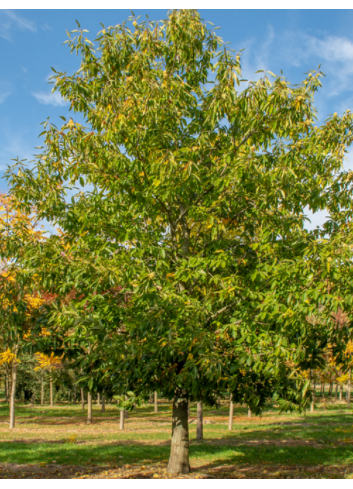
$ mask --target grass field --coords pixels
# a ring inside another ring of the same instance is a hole
[[[8,429],[8,406],[0,397],[0,478],[165,478],[170,447],[171,425],[171,403],[159,403],[159,414],[153,414],[153,405],[144,405],[131,413],[125,424],[125,431],[119,431],[119,413],[116,406],[108,404],[103,415],[99,407],[94,405],[93,411],[94,419],[91,425],[86,425],[86,412],[78,405],[61,405],[56,407],[16,405],[16,427],[13,431]],[[273,408],[260,417],[247,418],[247,408],[235,406],[233,430],[228,431],[228,405],[225,401],[220,409],[204,409],[204,442],[196,442],[196,423],[190,423],[190,459],[192,471],[187,477],[198,478],[353,478],[353,415],[344,402],[333,401],[325,404],[317,404],[315,414],[280,414]],[[191,405],[190,422],[196,418],[196,405]]]

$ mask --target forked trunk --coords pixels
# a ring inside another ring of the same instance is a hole
[[[82,387],[81,389],[81,396],[82,410],[84,410],[85,406],[84,392]]]
[[[120,421],[119,428],[120,430],[124,430],[124,424],[125,418],[125,414],[123,409],[121,409],[120,412]]]
[[[203,414],[202,403],[203,402],[199,401],[197,403],[197,423],[196,436],[196,440],[201,441],[203,440]]]
[[[87,394],[87,407],[88,405],[87,414],[87,424],[91,424],[92,422],[92,395],[89,391]]]
[[[174,474],[182,473],[186,474],[190,472],[189,457],[189,442],[188,419],[188,403],[187,394],[180,389],[176,389],[175,396],[173,402],[172,436],[171,445],[171,451],[168,466],[168,472]]]
[[[11,430],[15,427],[15,395],[16,391],[17,371],[17,365],[15,361],[12,365],[11,380],[10,404],[10,424],[9,426]]]
[[[105,413],[105,395],[102,395],[101,410],[102,413]]]
[[[154,413],[158,413],[158,395],[156,391],[154,393]]]
[[[230,397],[229,414],[228,429],[231,430],[232,430],[233,424],[234,409],[234,405],[232,400],[232,396]]]

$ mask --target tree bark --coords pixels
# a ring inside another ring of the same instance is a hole
[[[176,474],[181,473],[188,474],[190,470],[189,457],[189,442],[188,419],[188,401],[187,394],[180,389],[177,389],[173,401],[172,437],[171,444],[171,451],[168,466],[168,473]]]
[[[100,403],[100,395],[101,394],[97,393],[97,404],[99,407]]]
[[[42,379],[41,384],[41,405],[44,405],[44,383]]]
[[[87,395],[87,424],[91,424],[92,422],[92,396],[91,392],[88,392]]]
[[[17,373],[17,365],[16,361],[12,363],[11,376],[11,383],[10,404],[10,423],[9,425],[10,429],[16,428],[15,427],[15,395],[16,391]]]
[[[83,388],[81,388],[81,396],[82,410],[86,409],[85,408],[85,404],[84,393]]]
[[[124,409],[121,409],[120,412],[120,421],[119,428],[120,430],[124,430],[124,426],[125,416]]]
[[[231,430],[232,430],[233,424],[234,408],[234,405],[232,399],[232,394],[230,397],[229,414],[228,429]]]
[[[102,413],[105,413],[105,395],[102,395],[101,410]]]
[[[197,423],[196,436],[196,440],[201,441],[203,440],[203,412],[202,403],[203,402],[199,401],[197,403]]]
[[[155,390],[154,395],[154,413],[158,413],[158,394]]]
[[[340,401],[342,401],[343,393],[343,385],[340,385],[339,400]]]
[[[252,416],[252,412],[249,406],[248,411],[248,418],[251,418]]]

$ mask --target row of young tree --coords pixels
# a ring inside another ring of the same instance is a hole
[[[352,141],[353,116],[348,110],[341,116],[333,113],[322,126],[317,124],[313,96],[320,86],[321,73],[311,71],[302,83],[292,86],[284,77],[265,72],[255,83],[241,79],[241,53],[232,52],[212,28],[193,10],[170,11],[167,19],[159,22],[132,18],[120,25],[103,28],[92,43],[79,25],[66,42],[81,58],[80,70],[71,75],[54,71],[54,87],[84,123],[63,117],[61,128],[47,120],[41,135],[44,142],[33,162],[17,161],[6,173],[9,189],[1,213],[1,336],[4,344],[19,360],[22,351],[56,356],[72,363],[79,374],[77,386],[92,394],[111,389],[125,409],[156,391],[173,402],[171,454],[168,469],[172,473],[189,472],[188,402],[214,405],[224,396],[248,406],[255,415],[262,411],[270,397],[282,410],[307,409],[311,401],[311,382],[302,372],[324,367],[327,350],[345,374],[349,367],[345,349],[352,338],[352,173],[343,170],[344,155]],[[319,229],[305,230],[306,208],[316,211],[326,209],[330,219]],[[47,237],[36,222],[45,219],[60,229]]]

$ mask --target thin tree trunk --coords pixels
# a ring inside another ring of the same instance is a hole
[[[85,408],[85,404],[84,393],[83,388],[81,388],[81,396],[82,410],[86,409]]]
[[[50,380],[50,407],[53,407],[53,383],[51,377]]]
[[[158,394],[155,390],[154,395],[154,413],[158,413]]]
[[[42,379],[41,384],[41,405],[44,405],[44,383]]]
[[[310,412],[313,413],[315,408],[315,389],[313,389],[312,396],[312,398],[310,406]]]
[[[5,401],[8,402],[8,387],[7,372],[4,377],[4,389]]]
[[[102,395],[101,410],[102,413],[105,413],[105,395]]]
[[[351,368],[349,371],[349,377],[347,387],[347,405],[348,409],[350,407],[351,393]]]
[[[100,395],[101,394],[97,393],[97,404],[99,407],[100,403]]]
[[[203,412],[202,403],[203,402],[199,401],[197,403],[197,423],[196,436],[196,440],[201,441],[203,440]]]
[[[190,418],[190,399],[188,399],[188,408],[187,406],[188,414],[188,418]]]
[[[88,392],[87,395],[87,424],[91,424],[92,422],[92,396],[91,392]]]
[[[177,388],[173,401],[172,435],[171,446],[171,450],[167,472],[174,474],[182,473],[186,474],[190,472],[189,455],[189,442],[188,419],[188,399],[186,393]]]
[[[233,424],[234,408],[234,405],[232,399],[232,394],[230,397],[229,414],[228,429],[231,430],[232,430]]]
[[[337,400],[338,394],[338,382],[336,382],[335,391],[335,397]]]
[[[15,427],[15,395],[16,391],[17,371],[17,365],[16,361],[12,363],[11,376],[11,383],[10,404],[10,426],[9,424],[10,429],[16,428]]]
[[[343,385],[340,385],[339,400],[340,401],[342,401],[343,393]]]
[[[74,391],[73,400],[73,404],[76,404],[77,398],[77,388],[75,384],[74,386]]]
[[[124,426],[125,416],[124,409],[121,409],[120,412],[120,421],[119,428],[120,430],[124,430],[125,429]]]
[[[252,416],[252,412],[250,406],[248,409],[248,418],[251,418]]]

